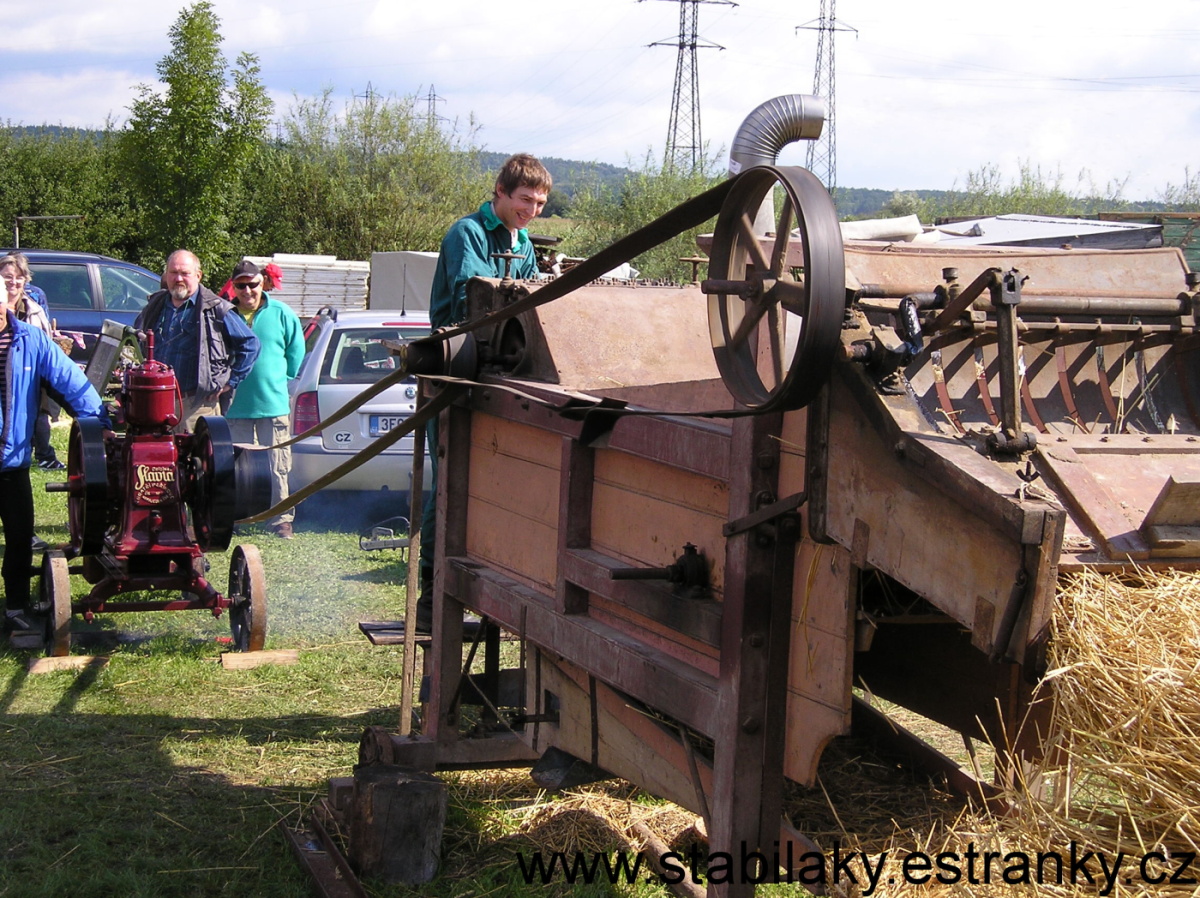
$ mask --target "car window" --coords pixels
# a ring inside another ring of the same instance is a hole
[[[34,283],[45,291],[50,309],[85,309],[89,310],[94,309],[87,266],[83,264],[55,263],[30,263]]]
[[[100,264],[99,269],[101,286],[106,310],[138,312],[145,306],[148,295],[160,289],[160,279],[136,269]]]
[[[405,342],[412,339],[428,336],[427,329],[385,326],[381,327],[337,329],[330,341],[323,358],[319,384],[372,384],[395,370],[398,360],[382,341]]]

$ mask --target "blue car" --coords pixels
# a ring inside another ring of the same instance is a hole
[[[33,276],[32,282],[46,293],[50,316],[58,330],[72,336],[75,344],[70,354],[72,359],[82,366],[91,358],[105,318],[132,326],[148,295],[160,289],[160,275],[128,262],[92,253],[21,248],[28,259]],[[0,250],[1,256],[11,250]]]

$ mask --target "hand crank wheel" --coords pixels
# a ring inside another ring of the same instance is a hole
[[[189,462],[192,478],[189,506],[197,543],[203,552],[226,551],[232,537],[237,505],[237,484],[233,443],[228,422],[222,417],[200,417],[194,429]]]
[[[110,512],[108,471],[102,423],[96,418],[81,418],[74,421],[69,435],[67,472],[68,478],[68,523],[74,554],[79,555],[94,555],[102,550]]]
[[[838,349],[845,304],[844,255],[834,202],[816,177],[801,167],[760,166],[740,173],[724,201],[714,231],[708,279],[701,287],[708,296],[710,334],[716,363],[731,394],[745,407],[764,411],[801,408],[813,399],[828,377]],[[764,199],[777,188],[782,188],[782,202],[771,249],[765,253],[751,224]],[[803,254],[802,272],[796,272],[788,260],[793,228],[798,228]]]
[[[231,556],[228,596],[230,602],[229,617],[233,646],[238,651],[261,651],[264,645],[267,621],[267,605],[265,573],[258,548],[250,543],[236,546]]]

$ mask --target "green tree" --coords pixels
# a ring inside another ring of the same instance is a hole
[[[297,98],[284,123],[284,138],[259,159],[252,182],[255,199],[250,205],[258,215],[256,238],[261,252],[287,251],[331,254],[346,259],[368,259],[373,251],[436,250],[448,226],[490,196],[492,174],[481,169],[477,151],[470,143],[471,131],[460,135],[456,125],[446,130],[417,109],[415,97],[384,96],[371,92],[349,101],[338,115],[329,89],[318,98]]]
[[[27,247],[85,250],[120,256],[136,246],[131,199],[120,177],[117,155],[117,133],[109,125],[101,132],[52,127],[10,127],[0,130],[0,165],[5,173],[5,187],[0,193],[0,220],[11,235],[16,216],[83,216],[66,220],[46,220],[23,223],[20,242]]]
[[[648,151],[640,168],[634,171],[615,187],[597,181],[580,187],[571,206],[571,218],[577,223],[564,242],[572,255],[589,256],[648,223],[669,210],[715,185],[720,179],[716,157],[704,156],[695,171],[686,172],[663,168]],[[712,229],[713,221],[677,236],[649,250],[631,262],[643,277],[687,282],[691,280],[691,265],[680,260],[697,254],[696,236]]]
[[[243,179],[263,143],[273,106],[260,80],[256,56],[242,52],[231,69],[221,51],[220,21],[208,0],[203,0],[183,10],[169,32],[171,50],[156,66],[165,92],[141,84],[131,110],[130,126],[123,136],[126,169],[141,212],[141,224],[145,237],[140,257],[151,268],[161,268],[166,253],[183,246],[197,253],[208,271],[225,270],[242,248],[234,213],[243,195]]]

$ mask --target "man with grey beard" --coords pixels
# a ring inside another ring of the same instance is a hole
[[[166,288],[151,295],[135,323],[136,328],[154,333],[155,359],[171,366],[174,370],[183,400],[183,413],[176,431],[191,432],[199,416],[221,416],[232,400],[234,390],[250,371],[259,352],[259,341],[230,303],[222,299],[201,284],[202,272],[199,260],[192,252],[180,249],[169,255],[163,278]]]

